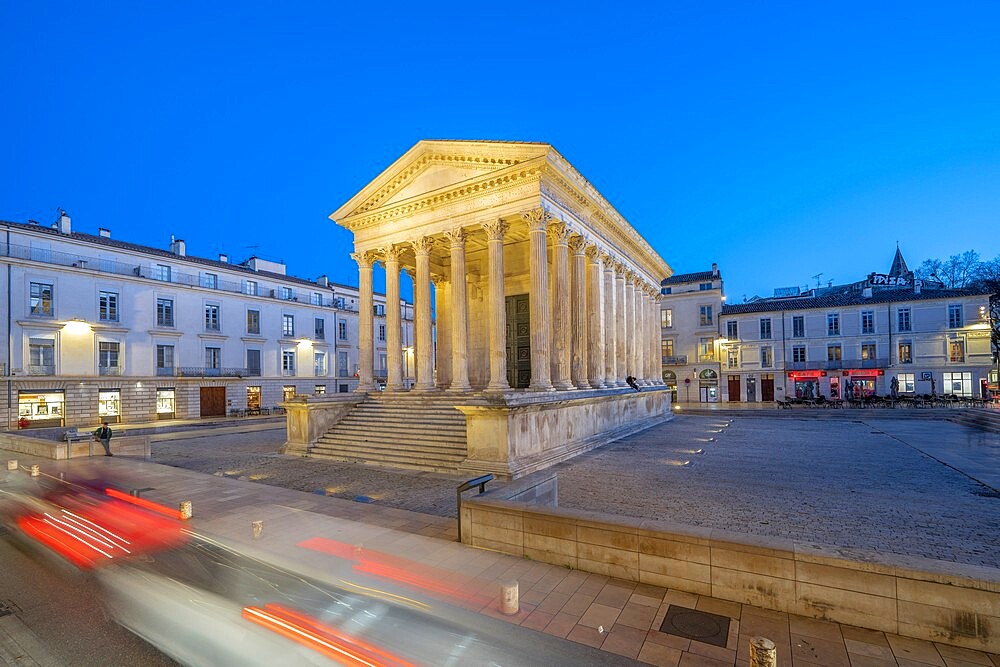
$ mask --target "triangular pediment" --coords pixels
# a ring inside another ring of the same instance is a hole
[[[552,149],[547,143],[424,140],[419,142],[329,217],[339,223],[351,217],[391,206],[494,173],[528,160],[545,156]]]

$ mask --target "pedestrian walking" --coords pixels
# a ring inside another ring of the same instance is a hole
[[[104,421],[101,427],[95,430],[93,435],[96,440],[100,441],[105,451],[105,456],[113,456],[110,447],[110,442],[113,432],[109,426],[107,421]]]

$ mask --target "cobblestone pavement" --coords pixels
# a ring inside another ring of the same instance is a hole
[[[753,416],[731,418],[680,416],[671,421],[558,465],[560,506],[678,522],[829,545],[1000,567],[1000,498],[996,492],[919,451],[922,442],[953,442],[968,452],[997,451],[997,436],[947,422],[911,422],[903,420],[825,421],[779,419]],[[282,456],[275,453],[284,439],[283,428],[245,432],[217,430],[203,437],[154,438],[152,449],[154,462],[350,499],[364,495],[379,504],[442,516],[455,517],[455,488],[465,477],[391,470],[356,464]]]

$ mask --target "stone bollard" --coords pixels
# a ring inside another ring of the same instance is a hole
[[[258,539],[261,537],[263,528],[263,521],[257,520],[252,522],[252,534],[254,539]]]
[[[756,636],[750,639],[750,667],[777,667],[776,652],[776,647],[773,641],[764,637]]]
[[[186,520],[191,518],[193,513],[191,501],[182,501],[179,505],[179,512],[181,520]]]
[[[14,471],[18,469],[18,464],[17,460],[8,460],[7,463],[7,470],[10,471]]]
[[[31,466],[30,471],[30,475],[33,477],[38,477],[40,474],[40,466],[37,464],[35,464]]]
[[[519,596],[518,581],[502,583],[501,612],[507,615],[511,615],[516,614],[519,610]]]

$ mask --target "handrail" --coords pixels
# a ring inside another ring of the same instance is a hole
[[[493,474],[487,474],[464,482],[457,487],[456,494],[458,521],[458,541],[462,542],[461,533],[461,507],[462,493],[477,486],[479,487],[479,494],[484,493],[486,483],[495,479]]]

